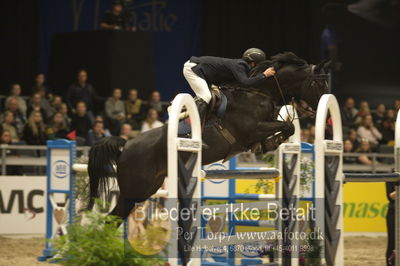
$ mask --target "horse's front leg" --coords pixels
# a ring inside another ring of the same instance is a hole
[[[257,127],[256,132],[260,137],[261,141],[260,142],[262,149],[263,153],[274,150],[278,148],[280,144],[287,140],[290,136],[294,134],[295,129],[293,124],[291,122],[281,121],[276,121],[270,122],[260,122]]]

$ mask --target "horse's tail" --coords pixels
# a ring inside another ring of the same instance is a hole
[[[89,178],[89,201],[87,209],[91,210],[93,207],[95,202],[95,198],[99,198],[99,191],[104,195],[109,191],[109,184],[107,179],[111,177],[117,177],[117,173],[116,164],[126,142],[126,140],[120,137],[107,137],[102,139],[92,146],[89,152],[88,170]]]

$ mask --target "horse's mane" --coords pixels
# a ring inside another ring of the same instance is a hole
[[[271,56],[270,60],[266,60],[261,62],[255,67],[251,70],[249,74],[250,76],[259,74],[260,73],[264,72],[266,68],[273,66],[277,71],[280,68],[285,65],[294,65],[299,67],[303,67],[307,65],[307,62],[296,55],[292,52],[285,52],[272,56]]]

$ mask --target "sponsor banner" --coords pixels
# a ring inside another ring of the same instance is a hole
[[[0,176],[0,234],[45,234],[45,226],[46,212],[45,208],[46,190],[46,176]]]
[[[346,183],[343,187],[343,193],[344,197],[343,201],[344,219],[344,232],[386,232],[386,215],[388,207],[388,201],[386,197],[385,183]]]
[[[0,176],[0,234],[45,234],[46,218],[46,176]],[[110,202],[110,206],[109,211],[113,209],[119,194],[118,187],[114,179],[110,177],[109,184],[111,191],[106,195],[100,198],[105,201]],[[67,196],[61,193],[54,193],[53,196],[56,202],[62,207],[66,201]],[[64,173],[63,163],[56,165],[57,173]],[[76,202],[76,209],[80,208],[82,204],[78,199]],[[55,218],[52,222],[56,223]]]

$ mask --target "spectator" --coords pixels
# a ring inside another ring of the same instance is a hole
[[[43,120],[42,114],[41,112],[37,110],[33,110],[30,115],[27,123],[25,126],[23,134],[25,140],[27,144],[32,145],[45,145],[46,143],[45,130],[45,124]]]
[[[11,134],[8,130],[4,129],[3,129],[1,133],[1,139],[0,137],[1,144],[7,144],[11,145],[12,143],[12,139]]]
[[[107,10],[104,15],[102,22],[100,24],[100,28],[104,30],[119,30],[136,31],[135,27],[129,25],[130,18],[129,12],[125,12],[124,9],[123,5],[119,2],[115,2],[112,7],[112,10]]]
[[[29,117],[32,111],[37,111],[41,112],[43,119],[47,119],[48,115],[46,110],[42,107],[42,96],[39,94],[41,93],[34,93],[32,96],[30,103],[27,110],[27,117]]]
[[[155,128],[161,127],[164,124],[158,120],[158,113],[155,109],[151,108],[148,111],[146,120],[143,122],[141,130],[142,133]]]
[[[58,95],[54,95],[51,100],[51,104],[50,102],[51,107],[51,111],[53,114],[58,111],[59,111],[62,104],[62,97]]]
[[[100,115],[99,115],[95,117],[95,122],[100,122],[104,124],[104,120],[102,116]],[[109,130],[110,129],[106,128],[104,130],[106,135],[111,136],[112,136],[112,135]]]
[[[348,137],[348,141],[349,139],[352,143],[353,149],[353,151],[357,149],[359,146],[359,144],[357,132],[355,129],[350,129],[349,132]]]
[[[63,115],[64,121],[65,126],[69,129],[71,128],[71,119],[68,114],[68,108],[67,104],[63,103],[62,103],[59,108],[60,109],[56,109],[56,111],[61,113]]]
[[[357,133],[360,139],[364,139],[368,140],[369,144],[376,146],[382,138],[382,135],[374,125],[372,120],[372,116],[371,115],[367,115],[363,117],[362,122],[357,131]]]
[[[142,122],[144,118],[143,115],[142,100],[138,98],[138,93],[136,89],[131,89],[129,92],[128,100],[125,102],[127,123],[130,123],[133,129],[138,130],[140,129],[141,122]]]
[[[349,153],[353,152],[353,143],[348,139],[344,141],[344,153]],[[357,163],[357,157],[353,156],[343,156],[343,163],[348,164],[353,164]]]
[[[53,116],[53,117],[50,123],[46,129],[46,138],[49,140],[62,139],[66,139],[69,131],[66,127],[64,121],[64,117],[62,113],[58,112],[56,112]]]
[[[301,129],[301,141],[304,142],[311,143],[309,142],[310,138],[310,130],[307,128],[303,129]]]
[[[370,153],[372,152],[370,144],[368,140],[366,139],[362,139],[360,143],[360,147],[356,150],[356,153]],[[360,155],[357,159],[359,163],[367,165],[372,165],[373,162],[372,161],[367,155]]]
[[[40,107],[46,112],[46,119],[50,118],[53,114],[52,106],[47,98],[45,88],[40,88],[33,93],[37,94],[36,93],[40,95],[41,99],[40,103]]]
[[[96,121],[93,126],[93,129],[92,129],[88,132],[87,141],[86,145],[90,146],[94,145],[97,142],[102,139],[102,138],[111,136],[109,133],[108,135],[104,129],[104,123],[99,121]]]
[[[133,138],[132,126],[130,124],[126,123],[124,124],[123,124],[121,128],[121,132],[120,137],[126,140],[129,140]]]
[[[157,91],[153,91],[151,95],[150,100],[147,104],[147,110],[151,109],[155,109],[157,111],[159,120],[160,119],[162,119],[164,115],[164,109],[163,105],[161,101],[161,97],[159,92]]]
[[[6,107],[6,111],[9,111],[13,113],[14,117],[14,126],[16,127],[18,135],[21,136],[26,120],[25,114],[22,113],[19,109],[18,101],[17,98],[13,97],[7,101]],[[0,120],[3,121],[3,115],[4,114],[0,115]]]
[[[400,99],[396,99],[394,102],[393,107],[396,112],[400,109]]]
[[[373,119],[373,123],[379,128],[381,125],[385,117],[386,109],[384,104],[378,104],[376,109],[372,114]]]
[[[112,134],[116,136],[119,135],[120,129],[122,124],[125,119],[125,107],[123,101],[121,101],[122,92],[120,88],[115,88],[113,91],[112,95],[105,103],[105,112],[107,117],[107,121],[109,125],[109,128]]]
[[[360,103],[360,107],[359,111],[357,115],[356,122],[357,125],[359,125],[361,124],[364,117],[368,115],[371,115],[371,113],[368,102],[367,101],[363,101],[361,102]]]
[[[34,86],[32,90],[34,93],[37,92],[43,93],[44,95],[41,94],[42,98],[46,99],[47,97],[51,97],[51,93],[49,96],[49,92],[46,86],[45,85],[45,74],[43,73],[39,73],[35,78],[35,82]]]
[[[88,132],[91,128],[92,124],[92,120],[89,117],[87,113],[86,105],[84,101],[80,101],[82,102],[77,102],[76,106],[76,110],[75,114],[72,115],[71,120],[71,129],[72,131],[76,131],[76,136],[80,138],[76,140],[81,144],[85,143],[87,138]]]
[[[354,99],[352,97],[348,97],[345,101],[345,103],[341,111],[342,115],[342,120],[343,126],[350,128],[354,127],[358,111],[355,107]]]
[[[12,141],[11,133],[7,130],[4,130],[0,132],[0,144],[6,144],[10,145],[13,144]],[[13,166],[7,165],[6,168],[6,175],[22,175],[21,168],[22,167],[17,166]],[[14,150],[6,149],[6,155],[9,156],[16,155],[16,150]]]
[[[71,85],[68,90],[67,94],[67,98],[66,98],[68,106],[74,112],[73,108],[77,105],[78,102],[83,101],[86,105],[87,113],[92,121],[94,120],[94,108],[95,102],[99,99],[92,85],[87,82],[88,78],[88,74],[86,70],[80,70],[78,73],[78,78],[77,83]]]
[[[4,113],[4,117],[2,125],[3,130],[7,130],[9,133],[11,137],[11,142],[14,143],[18,143],[20,140],[18,133],[14,124],[14,114],[10,111],[5,111]]]
[[[386,118],[390,118],[394,120],[396,120],[396,113],[394,109],[388,109],[386,113]]]
[[[11,85],[10,96],[8,97],[7,98],[5,102],[7,106],[7,104],[11,98],[13,98],[17,100],[18,104],[18,108],[21,113],[25,116],[26,115],[27,107],[26,101],[21,97],[21,88],[20,84],[16,83],[15,83]]]
[[[380,131],[382,135],[382,138],[380,142],[382,144],[394,145],[395,129],[395,123],[394,119],[390,118],[385,118],[382,123],[381,126]]]

